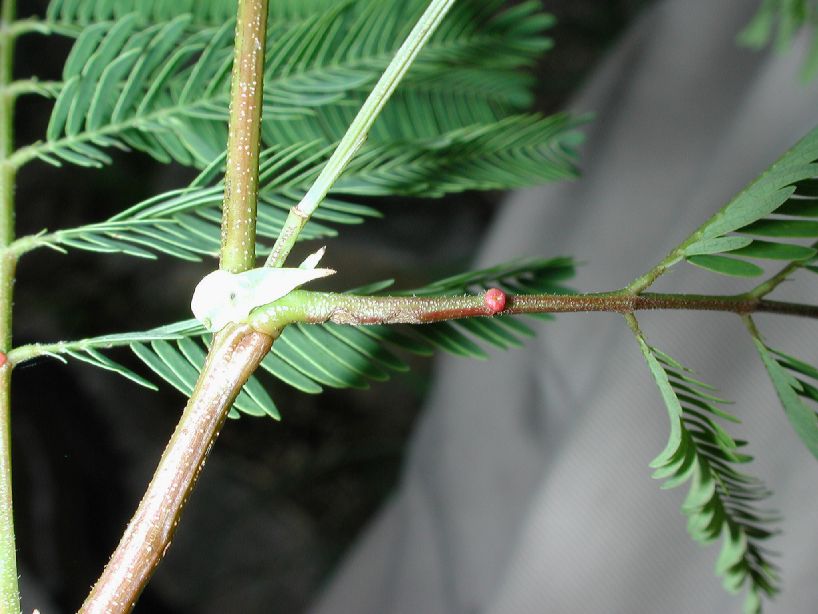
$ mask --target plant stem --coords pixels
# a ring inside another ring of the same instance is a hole
[[[409,323],[415,324],[461,318],[497,315],[495,311],[486,308],[483,296],[414,297],[364,296],[313,292],[296,290],[268,307],[261,307],[254,311],[249,322],[259,332],[272,331],[291,323],[319,323],[327,321],[352,325]],[[818,306],[748,298],[743,295],[716,296],[673,294],[647,294],[637,298],[621,292],[600,294],[506,296],[507,309],[498,314],[596,312],[628,313],[643,310],[703,310],[745,314],[762,312],[784,315],[818,318]],[[19,346],[8,353],[9,362],[15,366],[42,356],[56,357],[69,352],[127,346],[135,341],[129,338],[117,340],[106,337],[43,344],[30,344]],[[175,334],[158,338],[177,339]]]
[[[17,571],[13,511],[11,454],[11,421],[10,408],[11,363],[0,366],[0,613],[5,614],[16,614],[20,612],[20,601]],[[0,102],[0,248],[6,248],[14,239],[14,201],[15,169],[8,162],[13,149],[13,125],[14,97],[6,89],[12,80],[14,38],[10,30],[15,14],[15,0],[3,0],[0,10]],[[8,353],[12,344],[12,321],[13,287],[16,264],[16,256],[4,252],[0,258],[0,351]]]
[[[143,498],[105,569],[80,610],[82,614],[130,611],[169,547],[185,505],[237,394],[269,350],[277,333],[258,334],[244,324],[227,326],[216,335],[196,385]],[[255,226],[264,59],[268,0],[239,0],[231,94],[228,152],[222,225],[221,268],[236,272],[247,270],[255,265]]]
[[[487,306],[483,295],[435,296],[362,296],[297,290],[269,306],[257,309],[252,313],[249,322],[253,329],[263,332],[280,330],[282,326],[296,322],[317,323],[330,322],[351,325],[392,324],[420,324],[462,318],[485,316],[544,313],[591,312],[609,312],[627,314],[642,310],[700,310],[728,312],[743,315],[756,312],[763,312],[818,318],[818,306],[748,298],[742,295],[719,296],[656,294],[631,295],[626,291],[598,294],[560,295],[507,295],[505,309],[498,313]]]
[[[810,264],[810,259],[805,260],[794,261],[785,266],[776,274],[764,282],[760,284],[748,292],[747,296],[757,298],[761,298],[769,294],[774,290],[782,283],[793,273],[801,268]],[[818,241],[810,246],[814,249],[818,249]]]
[[[270,336],[252,332],[247,326],[227,327],[215,340],[195,389],[167,446],[151,481],[114,554],[80,610],[82,614],[101,614],[129,612],[169,547],[182,512],[230,407],[243,385],[269,350],[272,340]]]
[[[255,233],[258,184],[261,114],[263,91],[263,77],[268,7],[267,0],[242,0],[239,5],[232,76],[227,161],[224,183],[225,189],[222,216],[222,236],[220,268],[236,273],[255,267]]]
[[[692,235],[683,243],[675,248],[658,264],[649,271],[636,279],[627,286],[628,292],[634,295],[641,293],[649,287],[672,266],[681,260],[684,248],[695,241],[696,235]]]
[[[45,81],[34,78],[14,81],[0,90],[0,95],[8,93],[14,101],[20,96],[33,94],[49,98],[56,98],[63,84],[59,81]]]
[[[374,87],[319,176],[298,205],[291,209],[280,234],[265,264],[271,267],[282,267],[300,232],[367,138],[372,125],[421,50],[437,28],[456,0],[432,0]]]

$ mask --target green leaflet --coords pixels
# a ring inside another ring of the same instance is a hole
[[[505,349],[522,346],[524,339],[533,335],[533,331],[514,316],[502,316],[426,325],[397,327],[373,326],[352,327],[328,323],[320,325],[294,325],[286,328],[259,366],[278,380],[305,393],[314,394],[322,392],[323,388],[367,388],[371,382],[385,381],[394,373],[407,371],[409,366],[393,352],[399,350],[429,357],[437,348],[459,356],[481,359],[488,357],[478,340]],[[140,333],[118,334],[47,345],[23,346],[12,351],[8,357],[17,364],[45,354],[62,360],[65,355],[117,373],[142,385],[156,389],[152,383],[104,354],[106,350],[127,345],[150,370],[185,395],[190,395],[203,365],[210,336],[196,320],[188,320]],[[574,274],[574,263],[568,258],[519,260],[451,277],[403,294],[459,294],[482,291],[486,286],[503,284],[528,285],[535,288],[550,287],[566,293],[562,283]],[[236,418],[242,415],[279,417],[278,411],[260,378],[253,375],[237,398],[230,416]],[[382,291],[392,284],[371,284],[370,291]]]
[[[716,255],[699,255],[687,257],[687,261],[691,264],[710,271],[730,276],[745,277],[754,277],[763,274],[763,269],[754,264],[733,258]]]
[[[812,405],[805,401],[818,402],[818,389],[815,384],[818,379],[818,371],[813,367],[781,352],[768,348],[758,334],[753,334],[753,339],[760,356],[769,375],[788,420],[802,442],[813,455],[818,459],[818,415]]]
[[[711,395],[712,387],[692,377],[689,370],[667,355],[647,344],[634,318],[630,316],[629,322],[652,375],[660,391],[670,419],[670,434],[665,448],[649,465],[655,469],[653,477],[664,480],[663,489],[676,487],[687,482],[690,488],[681,509],[688,518],[688,531],[693,539],[705,545],[719,539],[722,545],[715,569],[717,575],[721,576],[726,590],[737,593],[746,584],[747,590],[744,606],[746,612],[761,612],[761,595],[772,596],[778,592],[778,580],[775,566],[769,562],[760,542],[772,536],[773,532],[764,527],[777,518],[755,508],[756,503],[770,494],[759,480],[738,471],[734,466],[751,461],[751,457],[739,452],[743,442],[735,441],[715,419],[724,418],[734,422],[738,420],[717,406],[724,401]]]
[[[815,128],[676,248],[654,269],[631,284],[628,289],[637,292],[643,291],[669,268],[682,260],[719,274],[744,277],[755,277],[763,274],[765,270],[747,259],[787,261],[789,269],[800,267],[816,255],[815,249],[802,244],[801,239],[818,239],[818,223],[813,219],[818,213],[818,193],[815,188],[818,175],[818,128]]]
[[[797,190],[796,184],[800,181],[812,179],[818,174],[818,167],[815,163],[818,158],[818,129],[814,129],[785,154],[757,179],[741,192],[718,213],[695,233],[697,240],[713,239],[734,231],[739,231],[744,227],[771,214],[794,195]]]
[[[776,243],[758,240],[755,240],[746,246],[735,250],[731,253],[735,255],[776,260],[798,261],[811,259],[817,254],[814,248],[791,244]]]
[[[158,0],[144,2],[68,1],[51,3],[48,20],[54,29],[78,36],[64,69],[64,85],[56,102],[46,140],[18,151],[16,165],[36,157],[48,162],[98,166],[109,163],[107,147],[127,147],[143,151],[159,160],[203,167],[219,154],[226,139],[229,71],[232,59],[232,2],[174,3]],[[264,117],[263,138],[267,145],[280,147],[318,140],[330,145],[342,135],[355,111],[426,4],[422,1],[351,0],[343,2],[280,0],[271,4],[265,80]],[[536,2],[526,2],[503,12],[501,0],[466,0],[458,4],[424,50],[369,137],[373,143],[388,144],[399,140],[436,137],[439,133],[477,124],[485,126],[528,106],[532,102],[530,77],[519,70],[531,64],[551,43],[542,33],[553,23]]]
[[[685,248],[684,253],[688,258],[693,256],[715,254],[723,252],[730,252],[745,247],[751,243],[752,239],[744,237],[732,236],[727,237],[722,237],[714,239],[706,239],[698,241]]]

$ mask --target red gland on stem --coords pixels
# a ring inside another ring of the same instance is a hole
[[[2,352],[0,352],[0,367],[1,367],[7,363],[8,359],[8,358],[6,354]]]
[[[494,314],[498,313],[504,310],[507,298],[506,294],[501,290],[497,288],[489,288],[484,295],[484,305]]]

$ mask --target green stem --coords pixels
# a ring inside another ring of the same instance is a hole
[[[48,98],[56,98],[63,83],[60,81],[43,81],[35,78],[14,81],[5,86],[0,91],[0,95],[8,95],[15,99],[21,96],[34,94]]]
[[[16,561],[12,490],[10,390],[11,380],[11,364],[0,366],[0,614],[16,614],[20,612],[20,603]],[[12,81],[12,73],[14,38],[13,33],[7,28],[14,21],[15,9],[15,0],[3,0],[0,10],[0,248],[6,248],[14,239],[14,202],[15,168],[8,163],[13,148],[13,125],[14,97],[7,92],[2,92]],[[16,263],[16,256],[4,252],[0,260],[0,352],[9,352],[12,342],[12,320],[13,286]]]
[[[255,248],[261,116],[263,93],[263,77],[268,6],[266,0],[242,0],[239,5],[232,77],[228,143],[224,201],[222,215],[222,239],[220,268],[236,273],[255,267]]]
[[[291,209],[280,234],[265,264],[271,267],[282,267],[298,236],[305,225],[367,138],[372,125],[421,50],[437,28],[456,0],[432,0],[407,38],[401,46],[366,100],[334,152],[314,183],[300,202]]]
[[[649,271],[636,279],[630,284],[626,288],[628,292],[635,295],[643,292],[653,284],[656,280],[681,259],[684,249],[696,240],[695,235],[690,237],[682,244],[673,249],[663,260]]]
[[[11,472],[10,391],[11,374],[12,368],[9,363],[0,368],[0,614],[19,614],[20,608],[19,591],[16,560]]]
[[[15,39],[23,35],[31,33],[37,33],[47,35],[52,32],[52,28],[47,24],[35,18],[21,19],[13,22],[13,18],[8,21],[3,22],[5,28],[11,38]]]
[[[788,278],[792,274],[799,269],[811,263],[809,259],[808,260],[794,261],[785,266],[776,274],[764,282],[755,287],[747,293],[747,297],[757,298],[761,298],[769,294]],[[818,250],[818,242],[814,242],[810,247]]]

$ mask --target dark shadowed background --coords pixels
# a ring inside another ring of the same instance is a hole
[[[397,482],[405,442],[429,384],[433,362],[413,360],[413,371],[365,391],[328,391],[311,397],[272,383],[271,393],[283,413],[283,422],[245,418],[227,423],[207,465],[169,553],[140,602],[141,612],[301,612],[359,531]],[[15,370],[13,392],[13,453],[17,535],[26,613],[38,606],[44,613],[74,611],[99,573],[137,503],[184,404],[184,398],[165,385],[155,394],[109,373],[74,362],[67,365],[45,360]],[[15,345],[147,328],[189,317],[188,303],[194,285],[215,263],[193,265],[165,258],[150,261],[118,256],[39,251],[23,257],[18,270],[15,306]],[[329,243],[328,264],[344,273],[340,282],[347,287],[392,276],[405,288],[466,268],[502,195],[469,194],[444,200],[378,202],[386,216],[363,227],[343,227],[340,238]],[[115,163],[104,170],[57,169],[35,161],[21,170],[17,191],[17,222],[19,235],[99,221],[150,195],[184,185],[193,174],[185,168],[158,164],[142,154],[115,154]],[[646,0],[555,0],[543,2],[557,17],[556,48],[542,60],[537,88],[540,111],[557,111]],[[58,79],[69,41],[29,35],[18,43],[15,75]],[[18,101],[16,144],[29,143],[43,136],[51,103],[28,96]],[[20,0],[19,16],[44,12],[46,1]],[[127,350],[116,356],[128,364]]]

